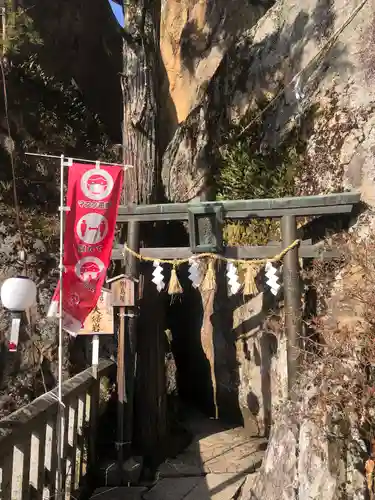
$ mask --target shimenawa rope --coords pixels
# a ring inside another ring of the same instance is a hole
[[[256,283],[256,279],[258,268],[263,264],[267,262],[276,262],[281,260],[287,252],[294,248],[301,242],[298,238],[281,252],[272,258],[266,259],[253,259],[251,260],[228,258],[222,255],[209,252],[194,255],[193,257],[182,259],[162,259],[143,256],[139,253],[131,249],[125,244],[123,255],[127,252],[132,255],[140,261],[151,262],[156,262],[160,264],[172,265],[172,269],[168,289],[168,294],[171,295],[184,293],[182,287],[178,279],[177,268],[183,264],[190,263],[192,259],[200,260],[205,259],[208,261],[207,269],[204,277],[201,282],[200,287],[202,291],[213,291],[216,289],[215,264],[218,260],[228,263],[236,263],[237,265],[245,267],[245,273],[243,287],[243,295],[254,295],[258,292]]]
[[[140,261],[151,262],[157,261],[162,264],[167,264],[171,265],[175,268],[183,264],[189,263],[190,259],[209,259],[248,265],[249,264],[264,264],[268,262],[279,262],[288,252],[299,244],[301,240],[297,239],[273,258],[261,259],[243,259],[227,258],[222,255],[209,252],[197,254],[191,257],[183,259],[168,259],[154,258],[143,256],[139,253],[131,249],[125,243],[123,255],[128,252]]]

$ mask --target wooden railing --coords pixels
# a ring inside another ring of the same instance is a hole
[[[56,391],[51,391],[34,400],[33,402],[10,415],[5,419],[0,420],[0,500],[50,499],[56,496],[56,474],[58,458],[57,449],[58,411],[59,404],[56,397]],[[98,424],[100,397],[100,380],[114,369],[113,361],[100,360],[96,379],[91,368],[84,371],[67,381],[63,385],[64,420],[63,431],[64,435],[63,450],[62,477],[63,493],[60,498],[68,500],[78,490],[89,468],[94,462],[96,457],[95,450],[96,429]]]

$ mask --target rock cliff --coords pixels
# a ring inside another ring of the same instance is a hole
[[[375,204],[374,126],[375,122],[374,63],[371,48],[375,30],[374,1],[310,0],[303,2],[277,0],[271,5],[260,2],[232,3],[235,18],[244,16],[248,19],[231,25],[225,23],[225,15],[217,18],[210,16],[210,10],[220,12],[220,2],[164,2],[162,52],[177,116],[175,133],[164,155],[162,177],[167,198],[177,201],[187,201],[201,195],[216,175],[221,159],[221,149],[239,143],[256,129],[261,154],[298,142],[302,145],[294,178],[294,193],[302,195],[358,190],[368,208],[360,225],[364,244],[373,233],[371,209]],[[241,411],[252,432],[265,433],[277,416],[265,461],[252,492],[243,492],[243,499],[365,499],[364,463],[368,453],[368,442],[362,437],[363,425],[358,424],[355,411],[341,419],[349,426],[344,435],[322,424],[317,424],[306,415],[305,406],[316,402],[306,401],[297,408],[276,412],[286,396],[286,374],[285,339],[274,334],[262,312],[262,296],[235,309],[232,334],[241,333],[237,340],[238,386],[223,362],[216,369],[216,385],[224,385],[229,380],[233,391],[238,389]],[[333,273],[328,288],[319,290],[332,298],[331,318],[345,331],[349,308],[342,310],[339,306],[342,298],[335,287],[340,277]],[[183,62],[186,49],[195,50],[193,61]],[[179,13],[176,29],[166,27]],[[338,362],[350,366],[353,360],[350,355]],[[302,383],[301,395],[307,389]],[[228,331],[220,334],[228,339]],[[327,306],[320,304],[320,312]],[[190,34],[190,43],[184,38]]]
[[[261,15],[262,2],[253,2],[233,8],[238,15],[248,17],[249,22],[241,24],[225,46],[217,41],[229,35],[221,20],[212,21],[206,13],[206,24],[193,39],[197,39],[199,33],[215,29],[216,37],[210,39],[208,47],[195,61],[194,69],[183,66],[181,50],[173,55],[169,41],[162,43],[164,57],[168,58],[169,82],[181,123],[164,157],[163,178],[166,191],[171,199],[191,199],[199,193],[204,179],[213,171],[217,148],[223,145],[227,132],[234,126],[243,125],[247,127],[261,111],[262,148],[266,149],[278,146],[289,137],[291,129],[298,130],[306,144],[303,169],[299,172],[298,191],[306,194],[330,192],[354,187],[361,190],[365,199],[372,199],[371,185],[374,174],[372,146],[373,101],[373,63],[370,53],[374,26],[372,1],[366,2],[345,28],[345,21],[362,2],[314,0],[302,3],[286,0],[277,0],[260,18],[254,27],[252,23]],[[202,66],[206,70],[202,89]],[[215,63],[207,62],[212,52]],[[183,96],[179,96],[180,88],[184,89]]]

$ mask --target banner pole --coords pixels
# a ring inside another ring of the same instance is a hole
[[[91,163],[93,164],[99,161],[99,163],[103,165],[114,166],[123,167],[125,170],[129,168],[133,168],[133,165],[127,164],[120,164],[111,162],[107,162],[99,160],[86,159],[82,158],[72,158],[74,157],[70,158],[75,161]],[[61,158],[61,156],[48,154],[46,153],[39,153],[25,152],[24,154],[28,156],[44,157],[45,158],[57,159]]]
[[[97,374],[98,372],[99,354],[99,335],[93,335],[92,344],[92,361],[93,375],[96,380],[98,376]]]
[[[61,155],[60,160],[60,236],[59,274],[59,318],[58,351],[58,399],[59,403],[58,416],[58,423],[57,444],[58,448],[57,467],[57,498],[58,500],[62,499],[62,464],[63,454],[64,432],[64,412],[62,398],[62,387],[63,343],[63,275],[64,237],[64,155]]]
[[[118,394],[117,413],[117,451],[118,469],[120,473],[121,483],[123,485],[123,473],[124,451],[124,431],[125,423],[124,419],[125,415],[125,403],[127,403],[126,388],[125,363],[125,307],[121,306],[119,309],[119,326],[118,337],[117,360],[117,390]]]

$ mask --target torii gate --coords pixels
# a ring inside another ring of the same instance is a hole
[[[297,239],[297,217],[349,214],[360,201],[360,193],[346,192],[337,194],[271,199],[264,199],[229,201],[218,201],[120,206],[117,220],[119,224],[127,223],[127,246],[147,258],[176,259],[187,258],[199,252],[217,252],[228,258],[247,259],[257,259],[271,258]],[[299,258],[318,258],[329,259],[339,257],[339,252],[335,249],[325,249],[321,242],[315,244],[309,239],[288,252],[283,258],[283,276],[285,319],[285,331],[287,339],[287,361],[289,398],[297,376],[299,351],[298,346],[302,332],[301,303],[301,289],[299,285]],[[263,246],[238,246],[232,247],[223,245],[222,230],[226,218],[244,221],[255,218],[276,218],[281,220],[281,233],[282,241],[278,244],[270,244]],[[139,248],[140,223],[179,221],[188,223],[190,247]],[[138,278],[137,263],[133,256],[126,255],[126,274]],[[130,308],[129,312],[132,317],[128,318],[128,330],[130,337],[136,338],[136,311]],[[114,247],[112,260],[124,260],[123,245]]]

